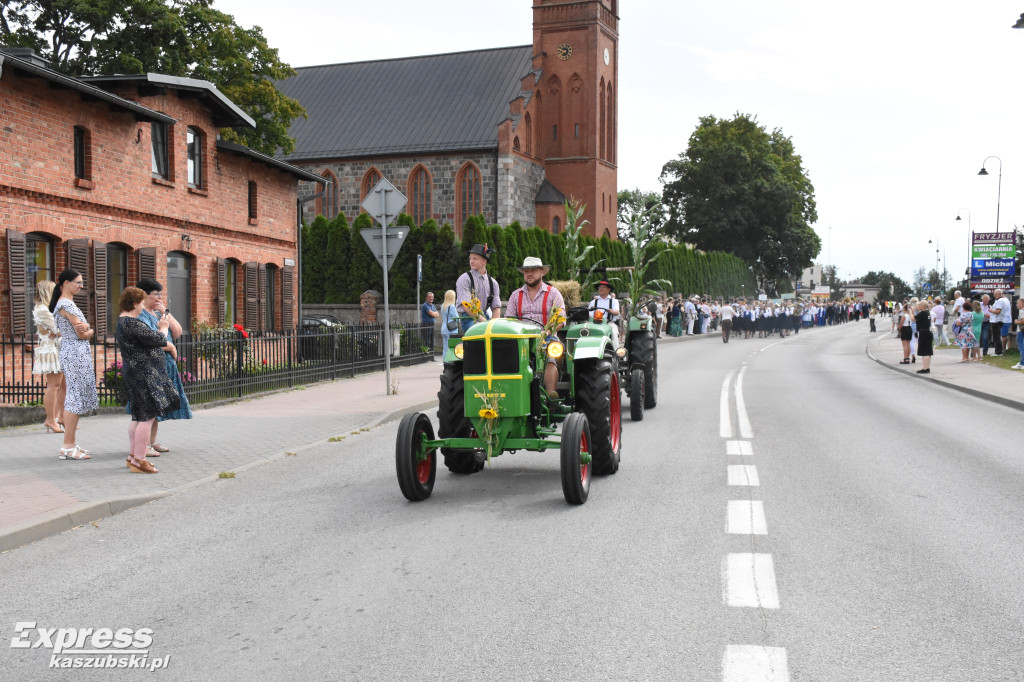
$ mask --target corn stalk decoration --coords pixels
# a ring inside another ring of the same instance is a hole
[[[581,249],[581,233],[589,221],[581,218],[587,206],[579,202],[571,202],[567,200],[564,205],[566,213],[565,230],[568,270],[569,279],[578,281],[582,292],[592,291],[597,281],[594,271],[605,259],[599,260],[590,267],[584,278],[580,279],[582,268],[587,255],[595,246],[589,245]]]
[[[623,206],[624,217],[628,235],[626,242],[630,250],[631,264],[626,270],[629,275],[624,279],[616,277],[626,288],[630,301],[635,304],[644,296],[660,296],[660,292],[649,287],[658,286],[666,289],[671,288],[672,283],[664,279],[645,280],[647,269],[666,251],[661,251],[649,256],[650,251],[660,228],[652,220],[652,216],[663,211],[662,205],[658,203],[638,209]]]

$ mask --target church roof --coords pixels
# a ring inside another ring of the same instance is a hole
[[[547,180],[545,179],[539,188],[535,200],[535,204],[549,203],[564,204],[566,200],[564,193],[559,190]]]
[[[522,77],[531,72],[532,45],[384,60],[296,68],[297,75],[276,84],[282,93],[297,100],[306,110],[310,118],[293,120],[289,133],[296,141],[295,152],[282,158],[292,162],[409,153],[437,152],[497,148],[497,125],[509,117],[509,101],[519,94]]]

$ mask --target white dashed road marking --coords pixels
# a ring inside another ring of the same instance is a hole
[[[758,535],[767,535],[767,528],[762,501],[741,500],[741,501],[728,501],[728,519],[727,532],[731,534]]]
[[[722,668],[724,682],[788,682],[789,678],[786,649],[778,647],[739,645],[729,645],[723,657]]]
[[[751,425],[746,411],[742,388],[742,380],[747,366],[743,366],[740,371],[737,377],[735,389],[735,395],[740,436],[748,439],[753,437]]]
[[[726,442],[727,450],[727,455],[749,456],[753,455],[751,442],[749,441],[730,440]]]
[[[771,554],[734,553],[727,555],[725,571],[726,594],[725,599],[728,606],[776,609],[780,607],[773,562]]]
[[[756,466],[752,465],[727,465],[728,486],[759,486],[759,481]]]

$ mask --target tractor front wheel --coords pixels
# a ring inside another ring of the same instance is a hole
[[[609,360],[601,360],[577,364],[575,377],[576,411],[586,414],[589,423],[594,474],[602,476],[613,474],[618,470],[621,445],[621,408],[618,376]]]
[[[410,501],[421,501],[430,497],[436,476],[436,466],[435,449],[422,446],[423,435],[429,440],[434,440],[434,433],[429,418],[421,413],[413,413],[405,416],[399,426],[396,444],[396,466],[398,481],[403,495]]]
[[[561,480],[564,497],[569,504],[584,504],[588,498],[591,480],[590,443],[590,430],[586,416],[581,413],[572,413],[565,421],[562,428],[560,452]]]

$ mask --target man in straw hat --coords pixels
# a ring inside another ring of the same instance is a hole
[[[596,285],[598,296],[592,299],[589,304],[590,314],[592,320],[595,316],[595,311],[599,310],[603,311],[603,321],[611,325],[611,335],[614,348],[619,348],[619,335],[618,331],[619,315],[619,305],[617,300],[611,295],[612,290],[612,286],[607,280],[601,280]]]
[[[543,325],[547,324],[553,310],[560,309],[564,316],[565,310],[564,299],[559,291],[543,281],[543,276],[549,272],[550,267],[543,264],[540,258],[530,256],[524,259],[522,267],[516,268],[523,273],[525,284],[510,294],[505,315],[510,318],[524,318],[533,320]],[[550,398],[558,398],[557,385],[558,371],[555,359],[548,357],[544,374],[544,385]],[[564,325],[558,325],[555,331]]]
[[[456,312],[461,316],[469,316],[470,312],[463,307],[463,302],[467,302],[474,296],[481,301],[481,314],[475,320],[462,320],[462,332],[466,331],[473,323],[486,321],[489,310],[491,318],[497,318],[501,316],[500,290],[495,279],[488,275],[486,267],[495,251],[484,244],[476,244],[470,249],[469,256],[470,271],[462,274],[456,281]]]

